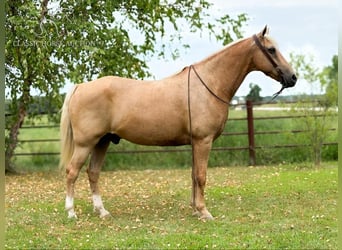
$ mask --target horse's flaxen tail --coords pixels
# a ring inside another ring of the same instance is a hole
[[[66,95],[62,109],[61,119],[60,124],[60,136],[61,142],[60,140],[61,145],[60,152],[60,159],[59,166],[60,170],[64,169],[71,159],[72,156],[74,151],[73,132],[70,120],[69,113],[69,105],[70,99],[77,87],[77,85],[75,85],[70,92]]]

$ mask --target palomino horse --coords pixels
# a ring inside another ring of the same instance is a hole
[[[192,198],[191,203],[195,214],[204,219],[213,219],[205,205],[204,192],[209,154],[213,142],[221,133],[227,119],[229,102],[248,73],[252,71],[261,71],[282,84],[282,89],[294,86],[297,79],[293,70],[280,53],[273,39],[268,36],[268,30],[266,26],[262,32],[249,38],[243,39],[229,45],[204,60],[185,68],[179,73],[158,81],[142,81],[111,76],[104,77],[87,83],[76,85],[66,97],[62,108],[61,127],[61,166],[66,167],[66,178],[67,186],[65,207],[70,218],[76,217],[74,209],[74,185],[81,169],[90,154],[91,156],[89,166],[87,170],[93,201],[94,209],[103,217],[109,214],[103,205],[98,186],[99,175],[104,159],[106,151],[111,141],[117,144],[121,138],[137,144],[148,145],[192,145]]]

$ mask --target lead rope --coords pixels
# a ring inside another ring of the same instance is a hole
[[[271,102],[280,95],[285,88],[283,85],[282,87],[279,91],[274,94],[273,94],[272,98],[270,102]]]
[[[192,65],[190,65],[188,73],[188,108],[189,120],[190,136],[190,144],[192,147],[192,126],[191,115],[190,94],[190,75],[192,67]]]
[[[230,101],[226,101],[214,93],[202,79],[198,73],[193,65],[191,65],[189,66],[188,77],[188,103],[189,119],[190,137],[190,145],[193,146],[192,139],[193,139],[192,130],[191,110],[190,99],[190,76],[191,70],[193,70],[195,74],[202,84],[208,91],[211,95],[212,95],[218,100],[227,105],[231,104],[228,102]],[[194,158],[193,161],[192,159],[194,166]]]
[[[190,68],[192,68],[192,69],[202,84],[207,89],[210,94],[211,94],[220,101],[224,103],[225,104],[229,105],[230,103],[229,101],[225,101],[225,100],[221,98],[212,91],[208,86],[202,79],[198,73],[193,65],[191,65]]]

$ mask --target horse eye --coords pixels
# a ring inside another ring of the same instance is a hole
[[[270,54],[275,54],[276,50],[274,47],[269,48],[267,49]]]

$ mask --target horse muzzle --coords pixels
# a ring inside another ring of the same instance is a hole
[[[286,75],[282,74],[281,79],[282,77],[281,83],[284,88],[287,88],[295,86],[295,85],[297,81],[297,76],[294,74],[290,74]]]

